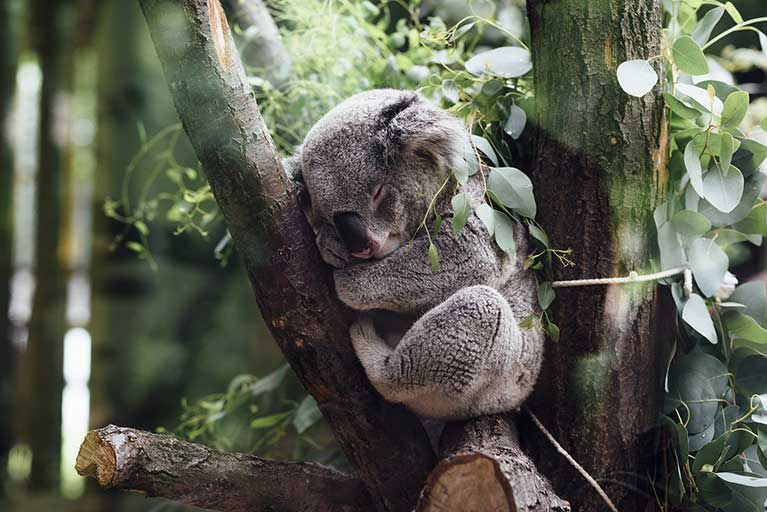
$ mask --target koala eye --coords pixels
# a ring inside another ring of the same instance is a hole
[[[383,184],[377,184],[374,188],[371,194],[371,200],[373,208],[378,207],[385,194],[384,188]]]

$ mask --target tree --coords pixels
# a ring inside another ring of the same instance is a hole
[[[384,402],[370,387],[351,349],[347,333],[349,315],[332,295],[329,272],[319,261],[312,234],[296,205],[290,182],[283,173],[228,33],[228,25],[218,0],[140,0],[180,117],[200,160],[244,262],[263,315],[288,361],[315,399],[364,486],[369,499],[379,510],[411,510],[426,484],[419,507],[423,510],[455,509],[540,510],[569,510],[569,504],[558,498],[519,447],[515,429],[508,418],[490,417],[449,425],[441,442],[442,459],[435,468],[436,458],[418,421],[403,408]],[[542,220],[550,229],[562,221],[555,190],[577,190],[583,174],[591,179],[583,194],[573,194],[571,205],[593,209],[583,241],[584,260],[583,275],[611,275],[623,266],[632,269],[643,261],[645,246],[629,256],[599,249],[599,236],[618,236],[617,223],[595,230],[598,215],[615,215],[622,222],[638,219],[645,225],[654,196],[628,207],[610,206],[608,191],[624,192],[619,178],[630,173],[615,165],[628,155],[638,167],[633,185],[651,183],[654,160],[638,156],[657,145],[660,107],[657,97],[638,108],[619,98],[616,81],[598,61],[617,62],[632,44],[632,51],[650,52],[660,45],[660,15],[655,1],[584,4],[574,0],[562,3],[531,2],[533,41],[548,48],[536,48],[536,78],[543,86],[544,101],[538,106],[542,137],[537,141],[540,160],[551,163],[552,169],[539,167],[535,175],[547,209]],[[90,434],[78,461],[79,471],[99,477],[101,484],[133,487],[161,494],[165,491],[146,479],[123,479],[115,471],[115,458],[128,457],[119,444],[109,441],[113,426]],[[594,123],[578,142],[593,154],[594,163],[610,170],[606,179],[594,170],[591,158],[582,157],[577,167],[561,175],[552,170],[563,166],[553,155],[568,139],[562,121],[572,121],[554,101],[572,82],[589,85],[583,92],[565,91],[584,106],[576,124]],[[579,299],[579,322],[566,323],[570,338],[598,333],[594,343],[604,346],[603,323],[595,310],[605,298],[591,290],[592,298],[579,291],[572,294]],[[638,316],[626,330],[617,329],[618,334],[637,332],[636,341],[650,346],[632,361],[648,362],[655,356],[649,322],[652,297],[641,297]],[[596,368],[574,368],[563,351],[553,355],[551,366],[577,378],[585,374],[587,383],[602,368],[612,381],[620,381],[608,358],[595,360]],[[588,468],[599,470],[594,456],[610,430],[581,420],[584,432],[599,432],[599,436],[576,439],[591,446],[573,448],[584,452]],[[612,113],[611,107],[628,113],[625,120],[615,121],[616,136],[625,137],[625,152],[599,142],[605,137],[598,124]],[[649,398],[647,416],[632,416],[632,428],[620,432],[633,445],[656,412],[654,401]],[[615,26],[610,36],[583,45],[569,33]],[[554,472],[558,488],[568,491],[567,499],[602,507],[564,483],[569,474]],[[632,375],[632,383],[620,392],[652,389],[653,370],[644,375]],[[604,402],[596,398],[577,407],[590,407],[604,420]],[[592,108],[596,86],[610,100],[603,108]],[[616,441],[606,467],[617,468],[618,446]],[[569,79],[557,84],[560,69],[571,69]],[[597,192],[597,206],[589,206],[587,192]],[[279,463],[259,459],[257,464],[270,466],[277,472]],[[588,348],[572,342],[577,355]],[[540,397],[554,396],[544,385]],[[589,256],[595,257],[599,265],[590,264]],[[574,239],[562,236],[563,244]]]
[[[621,91],[614,76],[617,66],[625,60],[660,54],[662,13],[659,0],[565,1],[528,1],[536,91],[536,132],[531,173],[540,207],[538,219],[558,245],[574,248],[575,266],[564,270],[556,279],[580,279],[621,275],[647,267],[654,244],[652,213],[663,191],[667,148],[662,146],[663,106],[659,90],[639,100]],[[659,350],[654,330],[656,322],[654,284],[560,289],[555,314],[563,336],[558,344],[548,346],[543,371],[535,393],[534,408],[566,448],[593,476],[619,480],[635,487],[645,472],[639,460],[646,449],[639,439],[655,425],[660,395]],[[577,510],[598,510],[602,502],[594,493],[579,492],[582,482],[562,457],[541,458],[561,494],[571,498]],[[617,484],[608,489],[622,511],[644,509],[647,499]]]

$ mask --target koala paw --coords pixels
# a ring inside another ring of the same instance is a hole
[[[377,345],[383,343],[383,340],[378,336],[371,318],[361,315],[351,326],[349,331],[351,340],[356,353],[359,354],[366,352],[371,348],[371,345]]]
[[[372,309],[374,306],[371,299],[375,291],[368,285],[370,284],[366,279],[365,267],[360,264],[356,264],[334,270],[334,278],[336,291],[341,301],[353,309],[361,310]]]

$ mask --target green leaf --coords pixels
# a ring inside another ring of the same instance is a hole
[[[296,430],[299,434],[303,433],[319,421],[322,416],[315,399],[311,395],[307,395],[296,410],[293,420],[293,424]]]
[[[763,236],[767,236],[767,204],[762,204],[752,208],[746,217],[733,226],[737,230],[746,234],[753,234]]]
[[[617,69],[617,79],[620,86],[626,93],[636,97],[641,97],[648,93],[654,88],[658,81],[658,75],[648,61],[644,60],[630,60],[620,64]]]
[[[696,236],[706,234],[711,228],[711,222],[704,216],[696,212],[689,210],[681,210],[674,215],[671,222],[677,232],[682,235],[687,236]]]
[[[471,208],[468,196],[466,193],[459,193],[452,198],[451,203],[454,214],[452,225],[453,233],[457,234],[462,230],[466,223],[471,212]]]
[[[721,18],[725,10],[723,7],[717,7],[710,10],[699,20],[695,29],[691,35],[695,42],[701,46],[707,43],[714,28]]]
[[[718,210],[724,213],[728,213],[734,210],[739,203],[743,195],[745,181],[743,175],[739,169],[732,165],[729,171],[726,175],[717,168],[713,168],[708,172],[703,181],[703,197],[713,206]]]
[[[691,185],[697,194],[702,197],[704,196],[704,192],[702,172],[702,168],[699,154],[693,139],[685,146],[684,157],[685,166],[689,175]]]
[[[767,132],[767,115],[760,123],[759,125],[763,131]]]
[[[530,223],[528,227],[531,236],[535,239],[539,241],[545,248],[549,248],[550,244],[549,238],[545,232],[541,229],[534,225],[535,224]]]
[[[290,367],[286,364],[278,369],[266,376],[260,379],[253,384],[250,390],[251,395],[256,396],[273,391],[280,386],[287,375]]]
[[[666,92],[663,96],[667,105],[668,105],[672,112],[678,115],[684,119],[693,120],[701,116],[702,112],[701,111],[687,105],[675,97],[671,94]]]
[[[719,169],[726,175],[729,171],[732,161],[733,153],[734,155],[736,141],[730,133],[723,133],[721,140],[721,148],[719,158]]]
[[[680,70],[694,76],[707,74],[709,71],[708,63],[704,54],[699,45],[690,36],[682,36],[675,41],[672,47],[672,53],[674,62]]]
[[[439,271],[439,256],[437,248],[431,241],[428,250],[428,259],[430,263],[433,272],[436,273]]]
[[[760,325],[764,324],[767,314],[767,289],[762,281],[751,281],[738,286],[730,297],[728,301],[739,303],[746,306],[742,313],[756,320]]]
[[[746,114],[749,102],[749,96],[747,92],[743,91],[736,91],[729,95],[725,101],[721,116],[721,125],[726,128],[733,128],[738,126],[743,120]]]
[[[685,304],[682,315],[683,320],[697,332],[713,344],[717,344],[717,334],[712,320],[704,300],[698,294],[692,294]]]
[[[669,412],[683,403],[687,406],[679,409],[690,413],[686,422],[689,435],[690,450],[695,450],[712,439],[714,431],[713,426],[717,413],[721,409],[717,401],[726,393],[729,374],[727,368],[716,358],[699,351],[687,354],[674,363],[668,373],[669,391],[666,397],[671,406],[664,409]],[[703,433],[702,437],[693,437],[693,434]]]
[[[756,171],[764,160],[767,159],[767,146],[760,143],[755,140],[746,138],[735,138],[741,143],[733,157],[733,165],[737,166],[746,175],[750,175]]]
[[[505,78],[513,78],[522,76],[529,72],[532,68],[531,56],[529,51],[523,48],[517,47],[500,47],[476,55],[467,61],[465,67],[468,72],[477,76],[488,74],[498,76]]]
[[[738,390],[747,397],[767,393],[767,358],[761,355],[755,355],[744,358],[737,367],[735,383]]]
[[[457,103],[459,100],[459,90],[455,83],[455,81],[451,79],[442,81],[442,95],[452,103]]]
[[[735,311],[729,311],[725,313],[724,317],[729,333],[737,338],[743,339],[757,343],[767,343],[767,330],[760,326],[755,319],[742,313]]]
[[[661,268],[667,270],[682,266],[685,262],[685,256],[676,231],[671,223],[667,223],[658,228],[658,243],[660,252]]]
[[[715,243],[724,249],[734,244],[743,242],[748,240],[748,236],[734,229],[721,229],[717,231],[716,230],[714,239]]]
[[[145,247],[139,243],[134,241],[129,241],[125,243],[126,248],[130,250],[139,254],[141,254],[145,252]]]
[[[281,422],[289,416],[290,416],[291,412],[283,412],[255,419],[250,424],[251,428],[256,429],[260,429],[269,428],[275,426]]]
[[[515,140],[519,138],[527,122],[527,116],[525,111],[516,105],[512,105],[510,109],[510,114],[504,125],[505,132],[511,136]]]
[[[714,466],[718,463],[725,453],[726,446],[730,438],[730,433],[727,432],[706,445],[697,452],[692,468],[693,472],[700,472],[704,466],[709,465]]]
[[[498,165],[498,159],[496,154],[491,144],[485,138],[475,135],[471,135],[472,141],[476,148],[488,157],[491,162],[496,166]]]
[[[704,504],[717,509],[730,503],[732,499],[732,492],[725,483],[715,477],[713,473],[705,472],[696,475],[695,482],[698,489],[698,501]]]
[[[488,188],[500,200],[503,205],[512,209],[521,215],[533,219],[536,214],[536,205],[533,193],[533,185],[529,178],[521,170],[511,167],[498,167],[492,169],[488,179]]]
[[[729,0],[724,6],[724,8],[736,24],[740,24],[744,22],[744,20],[742,16],[739,12],[737,8]]]
[[[495,211],[495,232],[494,234],[496,242],[501,249],[511,256],[515,256],[516,250],[514,236],[514,227],[512,219],[504,213]]]
[[[554,342],[558,342],[560,339],[560,330],[558,326],[554,323],[550,321],[546,321],[544,328],[548,335]]]
[[[542,310],[548,309],[551,304],[554,300],[556,296],[554,289],[552,287],[551,283],[547,281],[540,284],[537,291],[538,302]]]
[[[729,265],[729,259],[723,250],[710,239],[704,238],[698,238],[691,243],[689,253],[689,262],[697,285],[707,298],[713,296],[722,284]]]
[[[714,473],[717,477],[726,482],[749,487],[767,487],[767,478],[763,478],[753,474],[747,473],[733,473],[723,472],[721,473]]]
[[[491,236],[494,235],[495,229],[495,210],[491,206],[484,202],[479,205],[475,211],[477,215],[483,223]]]

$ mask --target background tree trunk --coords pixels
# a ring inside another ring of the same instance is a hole
[[[62,354],[64,328],[65,274],[60,245],[60,232],[62,228],[63,196],[68,188],[62,184],[65,174],[62,155],[62,119],[57,119],[57,114],[61,114],[61,95],[71,87],[72,51],[70,34],[74,17],[71,1],[38,0],[31,6],[33,47],[38,56],[42,75],[39,128],[38,167],[36,183],[35,286],[27,347],[20,358],[18,395],[24,413],[18,417],[19,439],[31,447],[33,453],[29,487],[34,490],[51,490],[56,488],[59,480],[61,440],[61,395],[63,387]]]
[[[16,354],[11,338],[11,326],[8,314],[10,297],[10,287],[12,271],[13,221],[13,181],[14,177],[12,143],[9,119],[11,112],[15,88],[17,60],[16,35],[15,27],[18,20],[12,11],[9,0],[0,0],[0,468],[4,468],[7,454],[13,440],[12,435],[13,431],[12,424],[14,371]],[[4,493],[4,486],[0,485],[0,498]]]
[[[664,182],[666,147],[660,147],[663,110],[659,90],[639,100],[620,91],[614,71],[626,59],[649,58],[660,54],[662,12],[659,0],[528,0],[537,108],[534,118],[537,125],[532,173],[540,212],[538,218],[558,248],[573,247],[575,267],[556,271],[557,280],[615,276],[647,269],[654,242],[653,210]],[[534,397],[534,410],[562,444],[604,487],[622,512],[644,510],[649,497],[633,491],[645,481],[640,437],[652,428],[657,417],[661,377],[657,362],[659,349],[654,330],[654,283],[647,285],[559,289],[554,314],[562,335],[558,344],[549,343],[543,370]],[[553,454],[536,457],[560,494],[571,500],[574,510],[602,511],[605,505],[563,459]]]

